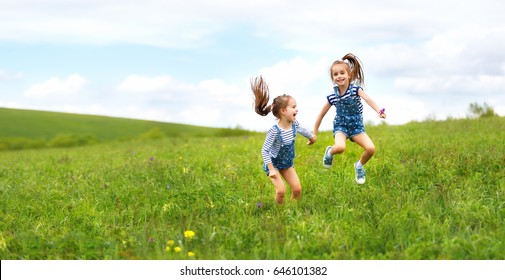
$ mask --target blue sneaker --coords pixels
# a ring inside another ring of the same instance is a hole
[[[355,165],[354,165],[356,176],[355,174],[355,179],[358,184],[364,184],[366,179],[365,169],[363,168],[357,168],[355,163]]]
[[[325,151],[325,153],[323,157],[323,166],[326,168],[330,168],[332,165],[333,156],[330,155],[329,151],[331,150],[331,146],[328,146]]]

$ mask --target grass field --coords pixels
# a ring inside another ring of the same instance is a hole
[[[112,141],[90,146],[0,152],[0,259],[273,259],[505,259],[505,137],[505,118],[494,117],[471,120],[413,123],[401,126],[380,125],[366,128],[377,148],[376,156],[367,164],[367,183],[362,186],[355,184],[353,165],[361,153],[358,146],[350,142],[345,153],[335,158],[333,167],[328,170],[322,168],[321,158],[326,146],[332,143],[330,132],[321,132],[315,145],[307,146],[303,137],[297,136],[295,165],[303,187],[302,201],[288,202],[280,207],[275,204],[273,186],[261,169],[262,161],[260,151],[264,138],[263,133],[231,137],[204,136],[170,137],[154,140]]]
[[[64,113],[41,111],[0,108],[0,151],[7,150],[37,149],[51,147],[70,147],[81,146],[105,142],[113,140],[120,141],[128,141],[134,139],[154,139],[166,137],[219,137],[237,135],[247,135],[251,132],[236,128],[214,128],[133,119]]]

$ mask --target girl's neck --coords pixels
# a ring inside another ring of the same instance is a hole
[[[280,118],[282,119],[279,119],[278,124],[279,127],[286,130],[290,129],[292,126],[292,122],[284,118]]]
[[[340,95],[346,94],[345,93],[349,87],[350,85],[350,83],[342,85],[340,85],[338,86],[339,92]]]

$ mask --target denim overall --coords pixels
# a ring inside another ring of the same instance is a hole
[[[336,115],[333,123],[334,127],[333,130],[333,134],[339,131],[345,134],[349,139],[366,131],[364,129],[362,113],[360,109],[361,100],[358,94],[351,94],[349,97],[337,100],[336,105]],[[335,92],[338,97],[338,88],[335,88]]]
[[[281,145],[280,149],[276,158],[272,158],[272,163],[275,169],[280,170],[286,169],[294,166],[295,149],[294,151],[295,144],[296,130],[295,125],[292,125],[293,137],[293,141],[289,144],[284,144],[281,133],[280,128],[275,124],[278,134],[278,140],[280,141]],[[268,167],[263,163],[263,168],[267,175],[269,174]]]

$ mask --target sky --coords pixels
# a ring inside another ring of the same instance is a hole
[[[295,98],[299,111],[297,118],[303,126],[311,129],[333,86],[329,76],[331,63],[348,53],[354,53],[363,63],[365,79],[364,90],[387,114],[386,123],[393,125],[430,119],[463,118],[467,116],[470,103],[488,104],[500,115],[505,116],[505,1],[431,0],[416,1],[382,0],[326,1],[274,0],[236,1],[226,0],[140,0],[0,0],[0,107],[112,116],[215,127],[238,127],[258,131],[267,131],[276,121],[271,114],[263,118],[254,112],[250,80],[260,75],[268,82],[271,97],[287,93]],[[364,118],[366,123],[381,123],[376,113],[365,103]],[[325,117],[320,130],[331,130],[335,113],[332,108]]]

